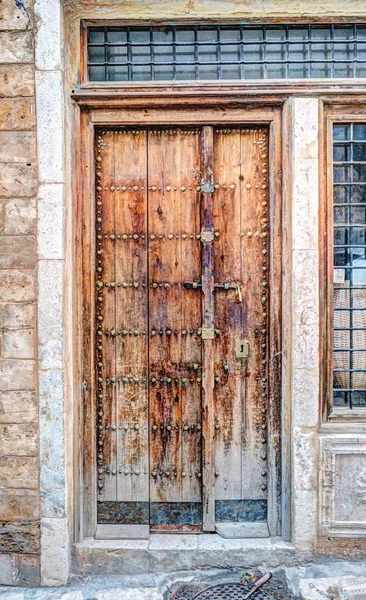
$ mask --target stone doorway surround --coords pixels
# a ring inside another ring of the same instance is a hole
[[[108,555],[124,547],[122,542],[99,542],[81,539],[79,527],[74,520],[78,512],[79,474],[75,466],[74,443],[80,391],[74,388],[74,359],[75,355],[73,306],[76,299],[73,277],[74,241],[71,149],[73,144],[72,112],[65,57],[70,58],[69,49],[64,47],[63,27],[71,27],[72,13],[64,20],[61,0],[38,0],[34,6],[36,22],[35,69],[38,167],[39,185],[37,201],[38,211],[38,377],[39,403],[41,520],[41,584],[45,586],[65,585],[69,576],[71,550],[75,539],[74,556],[84,552],[91,567],[97,559],[92,550],[98,548]],[[278,542],[293,562],[301,548],[301,559],[310,558],[316,546],[318,532],[330,528],[333,535],[347,535],[334,510],[334,494],[329,501],[329,485],[325,481],[323,493],[320,463],[320,440],[327,456],[329,470],[334,473],[334,458],[337,454],[337,445],[344,438],[349,452],[360,455],[365,453],[365,433],[354,425],[349,429],[324,427],[325,435],[319,433],[319,259],[318,236],[319,184],[319,122],[321,115],[321,102],[313,96],[294,96],[283,107],[290,136],[284,154],[284,168],[291,173],[291,184],[283,201],[286,226],[284,284],[284,312],[283,334],[284,338],[283,417],[287,444],[282,460],[291,462],[291,475],[283,482],[291,492],[284,500],[284,537],[292,542]],[[277,552],[276,542],[269,540],[258,543],[257,561],[264,561]],[[251,542],[237,540],[237,560],[245,560],[245,546]],[[173,16],[165,1],[154,7],[155,14]],[[149,18],[136,0],[137,14],[142,18]],[[189,16],[196,16],[208,8],[197,7]],[[84,7],[79,12],[91,16],[93,11]],[[160,545],[156,535],[148,544]],[[127,16],[120,4],[120,18]],[[182,8],[177,16],[187,15]],[[357,534],[366,535],[365,529]]]

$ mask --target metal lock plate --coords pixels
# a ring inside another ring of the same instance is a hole
[[[213,194],[214,190],[214,186],[213,182],[210,181],[206,181],[203,179],[202,178],[200,186],[201,190],[200,190],[202,193]]]
[[[214,339],[214,329],[212,328],[204,328],[203,326],[201,336],[203,340],[207,340]]]
[[[202,231],[200,235],[200,239],[202,243],[206,243],[213,242],[214,238],[214,232],[212,231]]]
[[[236,339],[235,342],[235,355],[237,359],[245,360],[249,358],[249,342],[247,338],[242,338],[244,339]]]

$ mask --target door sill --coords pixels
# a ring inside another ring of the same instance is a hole
[[[96,530],[95,539],[100,540],[145,540],[149,539],[150,531],[149,525],[131,525],[109,524],[98,524]]]
[[[269,531],[267,522],[248,522],[242,523],[226,522],[224,523],[216,523],[216,532],[222,537],[228,539],[260,538],[269,538]]]

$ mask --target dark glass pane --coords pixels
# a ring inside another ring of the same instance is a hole
[[[334,161],[342,162],[345,161],[349,161],[350,159],[350,145],[348,144],[335,144],[333,148],[333,157]]]
[[[353,180],[353,182],[366,182],[366,165],[360,164],[354,164],[352,168]]]
[[[355,140],[366,140],[366,124],[354,124],[353,127],[353,136]]]
[[[365,229],[361,227],[356,227],[358,228],[350,228],[350,243],[354,245],[361,244],[365,244]]]
[[[350,189],[348,186],[336,185],[334,187],[334,196],[333,194],[334,203],[346,203],[350,201]]]
[[[360,224],[362,223],[366,223],[366,208],[362,207],[352,207],[351,210],[351,221],[354,223]]]
[[[334,206],[333,213],[334,211],[334,222],[335,224],[346,223],[348,222],[348,211],[349,211],[348,207],[344,207]]]
[[[109,66],[107,69],[108,76],[108,80],[111,81],[128,81],[128,67],[126,66]]]
[[[105,39],[104,29],[89,28],[88,31],[88,42],[91,43],[104,43]]]
[[[333,397],[333,405],[337,407],[343,408],[347,408],[348,406],[347,393],[345,392],[341,392],[334,390]]]
[[[356,161],[366,161],[366,144],[360,143],[354,143],[353,146],[353,160]]]
[[[356,392],[358,391],[353,391],[352,393],[351,391],[352,401],[352,406],[355,407],[365,407],[366,405],[366,392],[362,391]],[[366,385],[366,380],[365,383]]]
[[[342,141],[345,140],[349,140],[350,138],[350,125],[342,125],[338,124],[333,126],[333,139]]]
[[[347,244],[347,229],[345,228],[336,228],[334,231],[334,244],[337,245],[342,245]]]
[[[88,59],[89,63],[103,63],[105,60],[105,47],[103,46],[90,46],[88,50]]]
[[[352,204],[353,203],[366,203],[366,186],[360,186],[354,185],[356,186],[350,186],[349,191]]]
[[[344,182],[349,180],[349,176],[350,168],[347,166],[334,166],[334,182]]]
[[[89,78],[90,81],[105,81],[105,68],[103,67],[99,67],[89,66],[88,70]]]

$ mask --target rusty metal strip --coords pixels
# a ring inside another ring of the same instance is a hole
[[[214,463],[214,411],[213,403],[214,381],[214,341],[213,336],[203,338],[203,372],[202,395],[202,452],[203,474],[202,482],[203,486],[203,531],[215,531],[214,501],[214,486],[215,482]],[[205,126],[201,129],[200,142],[201,174],[201,238],[206,236],[210,237],[214,235],[212,211],[213,207],[213,195],[205,190],[213,186],[213,127]],[[202,329],[214,331],[214,249],[212,243],[203,243],[202,248]]]

